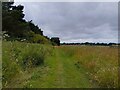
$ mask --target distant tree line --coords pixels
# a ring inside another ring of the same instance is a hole
[[[116,43],[94,43],[86,42],[84,43],[61,43],[61,45],[88,45],[93,46],[91,45],[104,46],[109,46],[116,45],[120,45],[120,44]]]
[[[8,40],[14,41],[15,40],[27,42],[32,43],[38,43],[45,44],[47,43],[55,45],[60,45],[60,40],[57,39],[59,39],[58,37],[54,37],[50,39],[49,37],[43,35],[43,31],[41,30],[42,29],[37,26],[39,25],[35,25],[32,20],[30,21],[26,21],[24,18],[25,14],[23,12],[24,6],[20,5],[16,6],[13,6],[13,3],[15,2],[2,2],[2,27],[3,35],[3,39]]]

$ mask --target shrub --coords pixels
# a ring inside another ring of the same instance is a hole
[[[35,43],[48,44],[50,44],[50,41],[43,36],[42,36],[38,34],[34,34],[32,38],[31,37],[30,42]]]
[[[32,67],[40,65],[44,63],[45,56],[45,52],[43,48],[42,47],[40,48],[41,47],[38,48],[32,47],[24,51],[22,55],[22,60],[21,58],[22,62],[21,63],[24,68],[28,67]]]
[[[57,45],[60,46],[60,42],[59,37],[52,37],[51,40],[53,45]]]

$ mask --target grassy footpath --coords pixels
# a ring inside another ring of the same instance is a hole
[[[115,48],[108,47],[78,46],[59,46],[55,47],[48,45],[31,44],[27,43],[13,42],[3,42],[3,62],[2,60],[3,68],[2,66],[3,72],[3,87],[10,88],[78,88],[107,87],[113,87],[113,88],[117,87],[118,83],[118,76],[117,72],[118,64],[118,50],[115,46]],[[44,61],[44,63],[37,66],[33,66],[38,64],[36,62],[40,63],[42,62],[38,62],[39,60]],[[23,60],[24,61],[26,62],[24,64]]]
[[[84,68],[81,67],[79,71],[78,68],[75,66],[73,61],[74,61],[72,57],[73,56],[70,56],[68,57],[66,52],[64,52],[64,48],[59,48],[58,46],[57,53],[58,51],[57,55],[59,56],[56,56],[61,58],[59,59],[55,59],[59,61],[58,65],[60,62],[62,64],[62,68],[64,69],[60,70],[64,73],[63,74],[59,76],[63,76],[59,79],[61,80],[62,78],[65,84],[64,87],[68,87],[72,88],[76,87],[77,88],[87,88],[92,87],[91,83],[89,82],[89,78],[90,77],[86,76],[84,69]]]
[[[57,51],[58,49],[58,56],[56,57],[60,57],[60,58],[59,62],[62,63],[63,68],[64,72],[62,76],[66,79],[64,80],[66,84],[65,83],[65,87],[69,87],[74,88],[74,87],[79,88],[79,87],[84,88],[92,87],[90,82],[89,81],[89,77],[85,74],[86,70],[85,72],[84,68],[80,67],[80,69],[77,68],[74,63],[74,59],[71,54],[71,56],[69,56],[67,51],[67,54],[64,50],[64,48],[60,48],[58,47]]]
[[[37,68],[37,70],[32,73],[36,73],[34,77],[38,76],[36,75],[41,76],[37,78],[33,78],[28,81],[30,82],[26,84],[27,87],[31,87],[33,88],[37,87],[38,88],[43,87],[43,88],[47,87],[52,88],[76,88],[74,87],[79,88],[87,88],[92,87],[91,83],[89,82],[89,78],[85,75],[85,71],[81,68],[82,69],[78,71],[78,70],[75,66],[71,57],[66,57],[66,53],[65,53],[61,50],[63,49],[55,48],[55,52],[54,56],[50,57],[52,58],[47,59],[47,63],[46,61],[47,67],[46,67],[41,71],[43,72],[39,71],[42,70]]]

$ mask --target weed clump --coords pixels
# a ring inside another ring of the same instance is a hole
[[[44,56],[37,54],[39,53],[32,52],[32,54],[30,56],[28,52],[23,58],[23,64],[26,66],[36,65],[40,65],[40,64],[44,63]]]
[[[22,62],[21,63],[24,68],[33,67],[44,64],[45,57],[46,51],[45,52],[44,48],[40,47],[38,48],[32,47],[28,49],[27,50],[27,51],[23,53],[21,61],[22,59]]]

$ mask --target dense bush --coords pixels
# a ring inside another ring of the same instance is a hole
[[[60,46],[60,41],[59,37],[53,37],[52,36],[51,41],[53,45],[57,45]]]
[[[43,36],[42,36],[38,34],[34,34],[32,38],[31,37],[30,42],[35,43],[46,44],[50,44],[50,41]]]
[[[27,52],[22,53],[22,57],[21,60],[22,58],[22,63],[23,67],[32,67],[40,65],[44,63],[45,55],[46,53],[43,48],[39,47],[39,48],[32,47],[27,50],[25,51]]]

